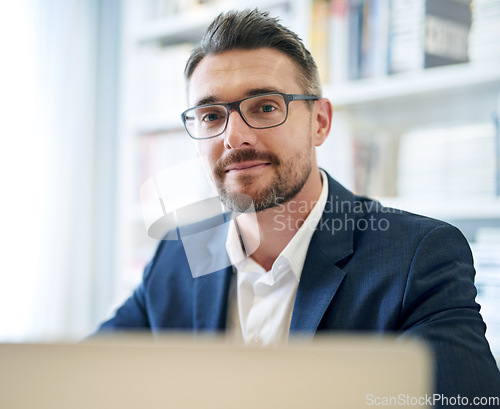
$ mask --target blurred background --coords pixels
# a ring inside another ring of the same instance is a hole
[[[131,292],[141,278],[143,268],[154,252],[156,242],[148,236],[140,204],[140,187],[149,177],[173,165],[195,157],[195,146],[183,129],[179,114],[187,108],[182,69],[191,50],[212,18],[235,5],[221,0],[20,0],[0,5],[0,95],[2,142],[0,153],[1,201],[0,342],[75,340],[91,333]],[[393,206],[452,222],[464,232],[473,249],[477,274],[478,301],[488,327],[487,336],[497,357],[500,351],[500,0],[291,0],[243,1],[237,5],[264,8],[300,35],[316,59],[324,86],[323,93],[334,104],[334,120],[331,135],[318,151],[319,164],[350,189]]]

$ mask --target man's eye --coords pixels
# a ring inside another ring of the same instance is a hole
[[[275,110],[276,108],[273,106],[269,104],[265,104],[267,105],[262,105],[260,109],[263,112],[271,112]]]
[[[216,121],[222,118],[221,117],[218,113],[207,113],[209,114],[205,114],[202,118],[202,121],[207,122],[211,122]]]

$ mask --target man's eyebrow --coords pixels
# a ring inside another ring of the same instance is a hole
[[[199,100],[195,103],[195,106],[217,103],[221,101],[221,100],[218,96],[214,95],[210,95]]]
[[[266,88],[258,88],[252,89],[247,91],[245,95],[248,97],[255,96],[263,94],[272,93],[282,93],[282,91],[277,89],[277,88],[268,87]]]
[[[270,93],[281,93],[282,91],[276,88],[270,87],[264,88],[257,88],[251,89],[245,92],[244,98],[249,97]],[[200,99],[196,102],[195,106],[210,104],[221,103],[222,100],[223,99],[216,95],[210,95]]]

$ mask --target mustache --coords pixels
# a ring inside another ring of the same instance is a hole
[[[225,173],[225,169],[230,165],[234,163],[257,160],[271,163],[273,165],[280,165],[280,161],[278,156],[271,152],[260,152],[253,149],[245,149],[243,150],[233,151],[226,156],[218,160],[214,168],[214,172],[217,177],[222,178]]]

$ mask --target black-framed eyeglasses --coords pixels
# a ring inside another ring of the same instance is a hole
[[[310,95],[289,94],[277,93],[267,93],[228,103],[220,103],[201,105],[186,110],[181,115],[185,128],[190,137],[197,140],[213,138],[219,136],[226,130],[231,110],[236,110],[247,125],[252,128],[259,129],[265,129],[280,126],[287,120],[288,114],[288,106],[290,102],[301,100],[318,100],[318,96]]]

